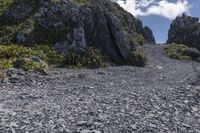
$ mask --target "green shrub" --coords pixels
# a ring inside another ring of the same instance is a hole
[[[49,65],[63,66],[70,67],[88,67],[90,68],[103,67],[107,66],[108,62],[108,60],[100,51],[95,49],[91,47],[87,49],[84,55],[79,56],[75,55],[73,51],[68,54],[64,55],[66,54],[59,53],[54,50],[48,46],[46,45],[31,47],[27,47],[19,45],[11,44],[9,45],[0,45],[0,69],[7,69],[13,67],[13,62],[20,58],[28,58],[33,56],[37,56],[38,57]],[[22,67],[26,70],[33,69],[34,66],[38,71],[42,66],[40,66],[36,63],[31,62]]]
[[[55,51],[51,48],[47,46],[42,46],[30,47],[26,47],[18,45],[11,44],[9,45],[0,45],[0,69],[5,69],[13,67],[13,62],[17,59],[24,57],[38,56],[40,58],[48,64],[51,65],[59,65],[64,62],[65,59],[63,54],[60,54]]]
[[[74,52],[72,52],[66,55],[64,64],[67,66],[76,67],[85,67],[94,68],[103,67],[107,66],[108,62],[108,59],[98,50],[92,47],[89,47],[84,55],[80,56],[75,55]]]
[[[7,69],[13,67],[13,62],[12,64],[13,60],[11,59],[0,59],[0,70]]]
[[[135,38],[135,42],[136,46],[142,46],[144,43],[144,37],[140,34],[136,34]]]
[[[26,63],[19,68],[21,68],[26,71],[31,70],[33,70],[42,72],[46,72],[48,70],[46,66],[36,62],[30,61]]]
[[[16,42],[16,36],[18,32],[19,31],[26,27],[28,25],[34,23],[30,20],[28,19],[23,22],[19,24],[1,24],[0,22],[0,44],[9,44],[13,42]]]
[[[164,49],[164,50],[167,56],[171,58],[180,60],[187,59],[191,59],[191,57],[185,54],[188,49],[189,49],[188,46],[187,46],[183,44],[171,44]]]
[[[147,64],[148,60],[144,53],[141,51],[135,51],[131,53],[131,63],[130,64],[134,66],[136,66],[143,67]]]
[[[63,53],[59,53],[47,45],[40,45],[42,46],[38,46],[31,48],[35,51],[34,55],[39,56],[39,57],[50,65],[58,65],[63,63],[65,59],[65,55]],[[40,55],[39,53],[40,51]]]

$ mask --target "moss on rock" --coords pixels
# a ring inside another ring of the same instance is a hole
[[[39,58],[37,57],[33,57],[29,58],[21,58],[17,59],[14,63],[14,67],[19,68],[20,68],[26,71],[31,70],[43,72],[47,72],[48,68],[49,69],[47,64]]]

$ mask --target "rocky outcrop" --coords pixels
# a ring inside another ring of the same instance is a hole
[[[152,44],[156,44],[156,42],[152,31],[149,27],[145,26],[143,30],[143,36],[145,39],[146,43]]]
[[[92,1],[90,0],[86,2],[77,0],[72,1],[70,0],[41,0],[39,1],[35,0],[31,0],[28,2],[25,0],[15,0],[10,6],[3,14],[0,18],[4,23],[12,25],[17,25],[15,32],[12,37],[12,42],[20,43],[25,45],[42,44],[47,44],[53,46],[53,48],[61,52],[67,53],[73,51],[77,54],[83,54],[86,52],[86,48],[92,46],[98,49],[103,53],[110,58],[110,60],[117,64],[129,64],[131,52],[136,50],[136,45],[144,43],[156,43],[151,30],[146,27],[144,28],[141,21],[135,18],[130,14],[125,11],[115,3],[108,0],[96,1]],[[0,35],[0,42],[2,39]]]
[[[195,48],[200,49],[200,27],[199,18],[188,16],[184,14],[183,15],[176,18],[172,23],[168,34],[168,38],[167,43],[185,44],[190,47],[197,47]]]

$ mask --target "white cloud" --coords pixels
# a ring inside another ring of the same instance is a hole
[[[126,0],[126,2],[123,0],[118,0],[117,3],[126,10],[132,14],[137,17],[138,16],[156,15],[162,16],[171,20],[173,19],[177,16],[182,14],[183,13],[189,13],[190,7],[191,9],[191,4],[187,1],[189,0],[178,0],[175,2],[171,2],[168,0]]]

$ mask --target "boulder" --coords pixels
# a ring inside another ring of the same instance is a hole
[[[200,51],[198,49],[194,48],[189,48],[185,51],[185,55],[186,55],[192,58],[192,59],[196,59],[196,58],[200,57]]]

